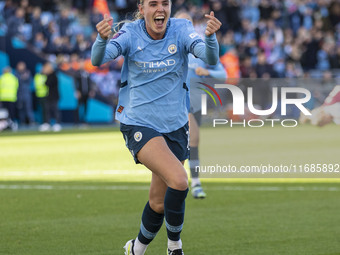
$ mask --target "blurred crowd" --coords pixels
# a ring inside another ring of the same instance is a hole
[[[216,16],[223,24],[217,36],[220,44],[220,59],[227,72],[229,78],[284,78],[309,77],[311,73],[316,73],[323,78],[340,76],[340,2],[336,0],[192,0],[172,0],[172,16],[177,12],[187,11],[193,18],[195,27],[198,32],[203,34],[206,22],[203,16],[212,9]],[[53,0],[7,0],[0,2],[0,28],[6,32],[6,37],[16,37],[23,40],[48,61],[56,64],[55,68],[66,72],[75,77],[82,83],[85,77],[91,85],[86,97],[95,96],[114,107],[117,99],[117,95],[120,83],[120,69],[123,62],[122,58],[98,68],[92,66],[90,60],[91,47],[97,35],[95,26],[103,17],[103,10],[95,4],[96,0],[73,0],[69,2]],[[134,0],[107,0],[107,7],[115,21],[131,18],[138,2]],[[76,96],[79,102],[81,97],[78,90]]]
[[[302,77],[308,75],[310,70],[317,70],[321,72],[328,72],[332,69],[340,69],[340,2],[335,0],[288,0],[284,1],[274,0],[209,0],[206,5],[199,6],[191,5],[184,1],[178,0],[174,5],[175,12],[182,9],[189,11],[194,18],[194,23],[198,27],[204,24],[203,13],[213,10],[217,18],[222,21],[221,31],[218,36],[220,47],[221,60],[228,72],[229,77],[241,77],[245,78],[252,77]]]

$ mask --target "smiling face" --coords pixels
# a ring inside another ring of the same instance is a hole
[[[139,11],[144,17],[145,22],[147,31],[153,39],[158,40],[163,38],[166,30],[167,24],[171,14],[171,0],[143,0],[139,6]]]

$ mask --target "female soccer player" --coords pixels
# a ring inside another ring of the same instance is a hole
[[[125,23],[121,30],[108,40],[111,33],[111,27],[109,23],[113,19],[106,16],[96,27],[99,34],[92,48],[92,63],[97,66],[116,58],[120,55],[124,55],[124,64],[122,70],[122,84],[119,94],[119,100],[115,118],[121,122],[120,128],[128,147],[137,163],[142,163],[152,171],[152,177],[148,201],[143,211],[139,234],[136,239],[128,241],[124,247],[126,255],[143,255],[148,245],[154,238],[161,227],[164,217],[168,236],[168,255],[183,255],[182,244],[180,237],[184,220],[185,200],[188,190],[188,178],[183,165],[184,161],[188,156],[188,114],[186,106],[186,94],[187,88],[185,83],[188,69],[188,52],[210,64],[216,64],[218,60],[218,45],[215,34],[222,24],[214,16],[213,12],[206,16],[207,24],[205,42],[196,34],[192,25],[189,21],[180,19],[170,19],[171,0],[141,0],[138,6],[137,19],[133,22]]]

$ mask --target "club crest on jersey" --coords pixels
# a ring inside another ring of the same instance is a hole
[[[169,53],[172,54],[176,53],[177,51],[177,46],[175,44],[171,44],[168,48]]]
[[[135,141],[137,142],[141,141],[142,137],[142,133],[140,131],[136,131],[138,132],[135,132],[134,137]]]

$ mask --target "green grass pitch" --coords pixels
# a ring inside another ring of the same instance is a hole
[[[102,129],[83,132],[65,131],[59,134],[48,133],[0,134],[0,255],[90,255],[123,254],[123,246],[127,240],[136,237],[140,223],[141,213],[147,199],[150,174],[140,165],[135,166],[121,135],[116,129]],[[182,235],[185,255],[278,255],[340,255],[340,179],[209,179],[203,180],[208,195],[207,199],[196,201],[188,194],[184,230]],[[256,164],[263,162],[280,163],[316,163],[320,161],[336,163],[339,159],[340,151],[339,126],[331,125],[322,129],[306,126],[290,129],[265,127],[260,129],[227,128],[216,129],[202,128],[202,162],[211,163],[220,159],[219,152],[227,153],[225,160],[235,163]],[[147,255],[166,254],[166,233],[164,225],[147,251]]]

